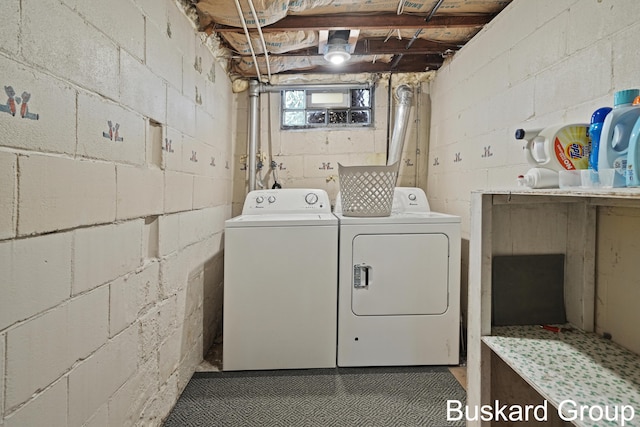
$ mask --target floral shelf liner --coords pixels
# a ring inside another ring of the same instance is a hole
[[[537,326],[505,326],[492,328],[492,336],[485,336],[481,339],[487,345],[551,404],[557,407],[561,402],[570,400],[580,405],[606,407],[629,405],[634,408],[635,415],[634,419],[624,424],[628,426],[640,425],[640,356],[592,333],[586,333],[575,329],[563,330],[556,332]],[[597,426],[620,425],[620,422],[602,420],[594,421],[587,419],[574,421],[578,425],[593,427]]]

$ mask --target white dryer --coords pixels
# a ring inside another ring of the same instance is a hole
[[[340,203],[336,205],[335,213],[340,222],[339,270],[338,341],[337,365],[341,367],[357,366],[430,365],[455,365],[459,364],[460,296],[460,217],[431,211],[424,191],[418,188],[396,187],[392,212],[389,217],[350,217],[341,215]]]
[[[254,190],[247,195],[242,214],[225,222],[224,291],[223,322],[223,370],[295,369],[300,368],[327,368],[336,366],[337,274],[338,220],[331,213],[331,208],[327,193],[323,190],[311,189]]]

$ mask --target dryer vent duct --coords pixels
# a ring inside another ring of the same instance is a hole
[[[407,85],[399,85],[395,92],[396,107],[395,116],[395,121],[389,148],[389,153],[387,161],[387,165],[391,165],[401,160],[402,153],[406,132],[413,95],[413,89]]]

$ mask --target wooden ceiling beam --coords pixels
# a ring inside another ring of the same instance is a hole
[[[419,54],[411,55],[407,54],[403,55],[401,62],[410,63],[417,62],[421,64],[424,63],[428,65],[441,65],[444,59],[444,55],[437,54]],[[271,59],[280,58],[290,58],[304,56],[315,56],[322,57],[317,52],[306,55],[301,54],[299,53],[286,53],[275,55],[270,55]],[[351,65],[348,61],[338,69],[327,62],[327,66],[331,67],[332,69],[340,71]],[[371,62],[359,62],[353,61],[357,55],[353,55],[352,60],[354,64],[367,64],[371,65]],[[251,58],[251,56],[244,55],[242,57]]]
[[[303,74],[307,73],[318,74],[347,74],[370,73],[416,73],[428,71],[437,71],[442,65],[442,63],[429,63],[425,61],[423,62],[401,62],[396,68],[392,69],[390,63],[384,63],[380,62],[374,63],[361,63],[342,66],[339,70],[329,65],[325,66],[318,66],[307,69],[293,69],[279,72],[278,74]],[[255,77],[255,73],[241,74],[245,77]]]
[[[423,17],[412,15],[383,14],[369,15],[356,15],[341,14],[337,15],[301,16],[294,15],[288,16],[270,25],[262,27],[263,32],[297,31],[304,30],[345,30],[354,29],[365,30],[388,29],[413,29],[411,30],[434,28],[480,28],[487,24],[495,15],[491,14],[454,16],[435,16],[427,23]],[[242,30],[236,27],[214,24],[211,30],[218,33],[227,32],[237,32]]]
[[[440,68],[441,64],[419,64],[415,63],[407,64],[400,64],[395,69],[391,69],[391,64],[387,63],[377,63],[373,64],[369,63],[360,63],[342,67],[339,71],[329,66],[320,66],[306,70],[289,70],[278,73],[281,74],[301,74],[305,73],[322,74],[345,74],[370,73],[384,73],[388,72],[415,73],[429,71],[434,71]]]
[[[410,57],[405,57],[395,68],[391,69],[391,63],[380,62],[380,61],[373,63],[369,62],[348,64],[347,62],[339,67],[333,66],[329,64],[325,66],[317,66],[310,69],[295,69],[280,72],[279,74],[298,74],[303,73],[326,74],[361,73],[407,72],[420,72],[437,70],[443,65],[443,57],[434,58],[429,56],[412,56]]]
[[[382,41],[375,41],[363,40],[359,41],[352,55],[395,55],[401,53],[404,55],[441,55],[447,52],[460,50],[460,46],[452,43],[438,44],[424,40],[418,40],[408,49],[406,49],[407,41],[401,41],[403,44],[395,43],[382,43]],[[268,56],[313,56],[320,55],[317,48],[311,47],[312,48],[294,50],[275,54],[273,53]],[[252,54],[234,55],[250,58]]]
[[[419,54],[440,54],[448,50],[457,51],[465,42],[458,43],[446,42],[436,42],[417,38],[413,43],[411,47],[407,50],[408,39],[400,40],[393,38],[388,40],[371,38],[359,40],[356,46],[355,54],[365,55],[372,54],[396,54],[400,52],[408,55]]]

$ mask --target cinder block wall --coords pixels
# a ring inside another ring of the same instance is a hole
[[[640,87],[640,61],[635,53],[640,32],[640,2],[629,0],[582,1],[578,0],[549,0],[537,1],[515,0],[438,72],[431,84],[433,108],[429,157],[428,189],[433,203],[438,209],[463,216],[463,233],[468,236],[469,227],[470,191],[476,189],[516,186],[516,177],[529,169],[524,157],[522,143],[514,139],[515,129],[544,127],[562,123],[588,123],[593,112],[599,107],[612,105],[614,91]]]
[[[537,0],[514,0],[502,13],[438,71],[431,85],[433,108],[429,156],[428,193],[434,209],[463,216],[463,238],[469,237],[470,193],[473,189],[516,188],[516,177],[531,168],[524,159],[522,143],[513,139],[516,128],[539,128],[562,123],[589,123],[592,112],[603,106],[612,106],[614,91],[640,87],[640,61],[637,50],[640,33],[640,2],[633,0]],[[597,329],[612,333],[614,340],[640,353],[640,338],[636,326],[640,321],[640,313],[628,305],[640,298],[637,264],[637,231],[639,216],[635,210],[609,209],[599,211],[599,241],[601,245],[597,263]],[[467,253],[463,253],[463,271],[466,271]]]
[[[235,103],[228,78],[175,0],[2,0],[0,14],[6,24],[0,27],[0,426],[99,426],[160,425],[215,337],[221,317],[223,268],[222,235],[225,219],[230,217],[235,116],[231,115]]]

